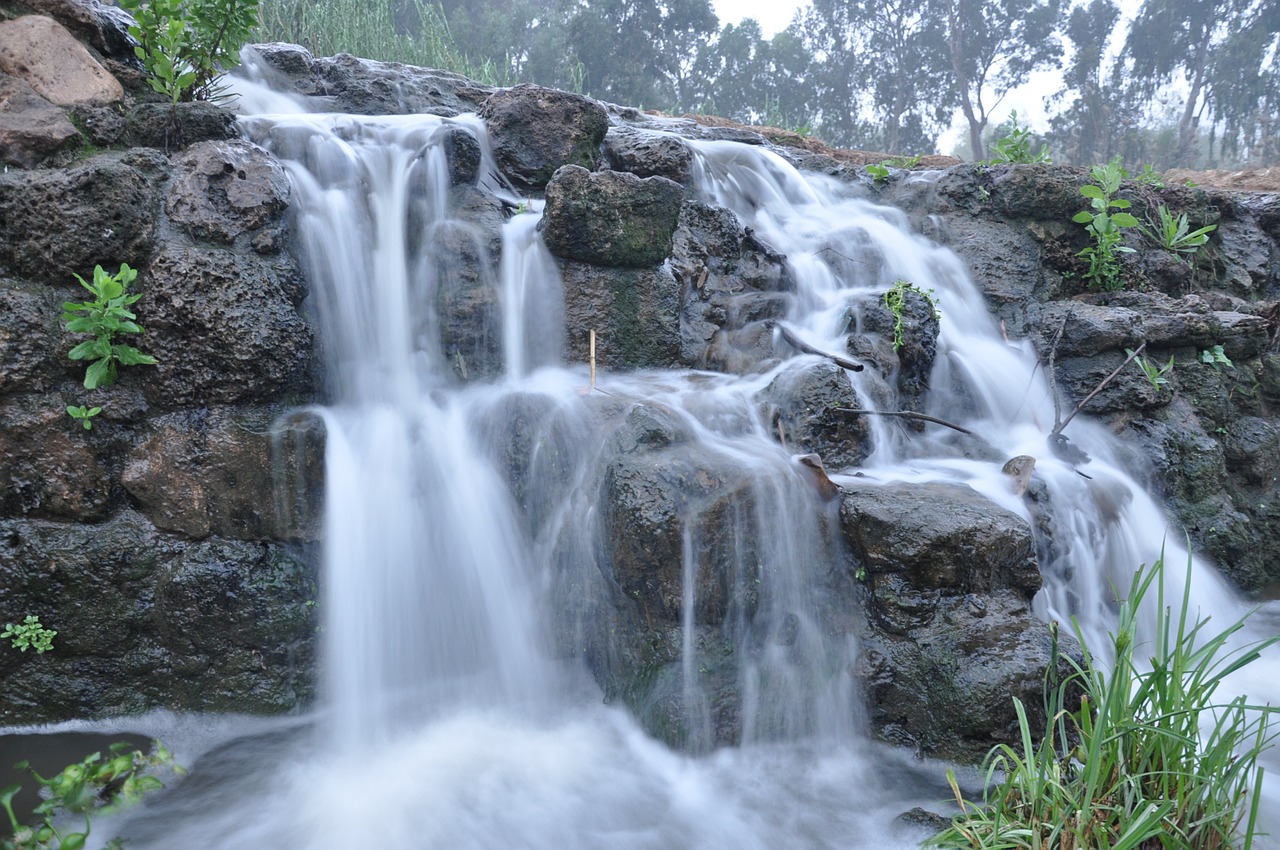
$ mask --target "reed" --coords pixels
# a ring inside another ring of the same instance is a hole
[[[1136,572],[1127,598],[1120,603],[1118,628],[1111,634],[1114,659],[1109,665],[1085,650],[1082,663],[1070,660],[1074,673],[1064,681],[1046,684],[1049,723],[1040,741],[1034,740],[1024,705],[1015,700],[1021,736],[1019,748],[1002,744],[992,749],[985,760],[984,799],[979,806],[965,800],[952,771],[947,774],[961,811],[950,827],[928,840],[927,845],[950,848],[1034,848],[1038,850],[1123,850],[1249,848],[1254,836],[1263,771],[1258,758],[1277,736],[1268,725],[1275,708],[1250,704],[1245,696],[1222,698],[1217,693],[1225,678],[1256,660],[1280,636],[1236,646],[1246,617],[1211,635],[1208,619],[1190,611],[1190,567],[1178,610],[1165,605],[1163,558],[1150,569]],[[1153,644],[1137,644],[1137,616],[1143,600],[1154,591],[1161,616]],[[1084,692],[1078,708],[1067,708],[1072,692]],[[1137,653],[1149,648],[1152,653],[1145,665]]]
[[[300,44],[317,56],[327,56],[345,52],[364,58],[452,71],[482,82],[497,85],[509,84],[502,69],[491,61],[474,62],[464,54],[453,39],[442,9],[420,0],[273,0],[261,0],[261,26],[257,34],[257,41],[268,42],[279,41]]]

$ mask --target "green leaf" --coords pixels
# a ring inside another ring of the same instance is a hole
[[[1129,213],[1118,212],[1111,215],[1111,219],[1114,224],[1119,227],[1133,227],[1138,225],[1138,219]]]
[[[112,345],[112,352],[122,365],[155,365],[157,362],[153,356],[143,353],[134,347],[122,344]]]
[[[95,389],[101,386],[108,386],[115,382],[112,372],[112,361],[110,357],[104,357],[90,365],[86,371],[84,386],[88,389]]]
[[[1096,199],[1104,199],[1104,195],[1102,191],[1098,186],[1091,184],[1087,184],[1079,188],[1080,194],[1086,197]]]
[[[1086,224],[1092,222],[1094,218],[1094,214],[1087,211],[1081,211],[1074,216],[1072,220],[1077,223],[1081,223]]]
[[[87,838],[87,833],[72,833],[63,838],[58,846],[58,850],[83,850],[86,844]]]

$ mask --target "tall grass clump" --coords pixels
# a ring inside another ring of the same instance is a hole
[[[1245,696],[1221,697],[1217,692],[1224,679],[1259,658],[1280,636],[1235,647],[1231,641],[1244,627],[1244,618],[1213,635],[1207,630],[1209,619],[1190,612],[1190,564],[1181,604],[1176,612],[1165,605],[1163,557],[1153,568],[1135,573],[1128,598],[1120,604],[1118,626],[1111,636],[1115,660],[1108,665],[1086,651],[1067,681],[1046,684],[1049,722],[1042,740],[1034,742],[1024,704],[1014,699],[1021,732],[1020,749],[1003,743],[992,749],[984,762],[985,788],[981,806],[965,800],[952,771],[947,774],[961,811],[949,827],[926,842],[931,846],[950,848],[1033,848],[1037,850],[1122,850],[1250,848],[1255,830],[1263,771],[1258,758],[1277,736],[1268,725],[1275,708],[1250,704]],[[1154,584],[1161,616],[1153,645],[1135,643],[1138,610]],[[1067,708],[1073,694],[1080,696],[1079,708]]]
[[[256,38],[263,42],[279,41],[300,44],[317,56],[327,56],[345,52],[364,58],[453,71],[479,81],[497,85],[508,84],[504,70],[490,61],[474,62],[461,51],[451,34],[441,7],[419,0],[273,0],[261,0],[261,25]]]

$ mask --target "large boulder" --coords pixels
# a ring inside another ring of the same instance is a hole
[[[193,545],[160,534],[139,515],[126,510],[94,526],[0,518],[0,609],[38,616],[45,627],[57,630],[53,651],[44,654],[0,652],[0,673],[6,684],[0,699],[0,721],[7,725],[136,713],[161,705],[180,710],[278,713],[292,710],[312,697],[316,608],[315,576],[298,553],[277,545],[211,540]]]
[[[20,515],[92,522],[104,519],[108,514],[113,494],[111,463],[102,450],[104,446],[99,434],[87,432],[68,417],[62,400],[57,396],[28,396],[7,397],[0,405],[0,515]]]
[[[679,285],[666,267],[646,268],[608,268],[576,262],[564,262],[561,268],[564,287],[567,362],[586,363],[590,356],[590,332],[595,330],[597,362],[605,369],[618,370],[671,367],[681,363],[679,320]]]
[[[583,96],[523,83],[513,88],[497,91],[485,101],[479,112],[489,128],[494,153],[499,169],[521,189],[535,191],[543,189],[558,169],[566,164],[595,169],[599,156],[599,149],[608,128],[608,114],[599,103]]]
[[[16,171],[0,174],[0,274],[74,286],[73,272],[89,278],[96,264],[113,271],[123,262],[140,268],[152,252],[160,209],[160,187],[168,172],[168,160],[156,151],[130,150],[102,154],[69,168],[58,170]]]
[[[25,79],[37,93],[58,106],[103,105],[119,101],[124,95],[123,87],[66,28],[51,18],[41,15],[27,15],[12,20],[0,21],[0,71]]]
[[[834,470],[856,466],[868,457],[874,447],[870,426],[865,417],[846,412],[857,407],[857,397],[847,372],[835,364],[826,361],[808,363],[783,371],[758,396],[772,429],[792,452],[819,455],[827,468]]]
[[[689,184],[692,178],[693,154],[689,146],[679,137],[670,133],[661,133],[623,125],[609,128],[604,140],[604,151],[611,169],[632,173],[642,178],[660,176],[682,184]]]
[[[557,171],[546,188],[546,206],[540,226],[549,251],[560,258],[607,267],[644,268],[662,263],[671,252],[672,238],[680,214],[683,192],[681,185],[661,177],[640,178],[628,173],[608,171],[593,173],[579,166],[567,166]]]
[[[1048,625],[1035,619],[1029,605],[1041,582],[1028,523],[964,486],[944,484],[893,484],[847,488],[841,507],[841,526],[852,555],[857,576],[867,589],[868,618],[858,670],[865,689],[873,728],[888,741],[913,747],[920,753],[977,761],[996,741],[1017,742],[1017,720],[1010,696],[1021,699],[1032,715],[1032,729],[1043,729],[1043,689],[1046,670],[1055,664],[1063,677],[1069,672],[1065,654],[1075,648],[1068,636],[1053,637]]]
[[[170,248],[163,250],[148,267],[137,312],[147,331],[140,345],[159,362],[146,377],[146,391],[151,402],[167,409],[189,404],[269,401],[310,388],[312,332],[297,309],[306,290],[299,271],[288,256],[261,258],[220,249]]]
[[[255,233],[271,224],[272,232],[258,234],[253,246],[269,250],[280,246],[281,220],[289,201],[290,185],[282,166],[262,149],[245,140],[203,142],[189,147],[174,159],[174,175],[167,193],[165,208],[171,222],[193,239],[225,245],[233,245],[240,236]]]
[[[71,148],[79,143],[80,135],[63,111],[35,92],[28,83],[18,78],[0,74],[0,162],[30,168],[54,153]]]

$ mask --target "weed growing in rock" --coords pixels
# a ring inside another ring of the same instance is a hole
[[[1094,182],[1080,187],[1080,193],[1090,200],[1090,210],[1081,211],[1073,217],[1073,222],[1085,224],[1095,243],[1081,251],[1076,256],[1087,257],[1091,265],[1084,276],[1092,288],[1114,291],[1124,287],[1117,255],[1121,253],[1132,253],[1133,249],[1123,245],[1122,228],[1138,226],[1138,219],[1124,211],[1130,207],[1130,201],[1114,198],[1121,181],[1126,175],[1120,164],[1120,158],[1116,157],[1106,164],[1093,166],[1090,172]]]
[[[1165,183],[1162,174],[1154,170],[1154,168],[1150,163],[1142,166],[1140,170],[1134,179],[1138,182],[1156,189],[1161,189],[1165,188]]]
[[[149,82],[153,89],[169,98],[172,105],[187,100],[224,100],[229,96],[226,88],[218,83],[218,77],[225,71],[238,65],[240,50],[250,39],[259,23],[259,0],[120,0],[119,5],[133,15],[135,23],[128,31],[137,42],[135,52],[150,75]]]
[[[864,167],[867,173],[872,177],[874,182],[878,184],[886,180],[892,175],[889,167],[882,163],[871,163]]]
[[[51,778],[41,777],[24,762],[17,765],[18,769],[27,770],[43,788],[44,799],[33,811],[42,819],[36,827],[20,824],[13,809],[12,800],[22,786],[14,784],[0,790],[0,805],[7,815],[12,833],[9,839],[0,839],[0,850],[80,850],[85,847],[91,830],[91,815],[126,807],[135,803],[148,793],[163,787],[163,783],[148,771],[164,766],[180,774],[184,771],[173,763],[172,755],[158,742],[154,742],[149,755],[137,750],[129,751],[129,744],[119,743],[111,746],[106,759],[99,753],[93,753],[81,761],[70,765]],[[67,815],[78,815],[84,818],[84,831],[71,831],[66,824]],[[106,850],[120,850],[121,842],[116,838],[105,845]]]
[[[100,413],[102,408],[96,406],[91,408],[84,406],[67,406],[66,410],[70,417],[80,422],[85,430],[92,430],[92,418]]]
[[[1224,698],[1215,693],[1225,679],[1252,662],[1280,636],[1241,646],[1233,645],[1244,618],[1217,634],[1208,632],[1208,618],[1192,613],[1190,564],[1179,611],[1165,607],[1163,558],[1151,570],[1140,569],[1133,578],[1128,598],[1120,603],[1118,629],[1111,635],[1114,661],[1098,663],[1086,646],[1082,664],[1067,658],[1075,672],[1065,682],[1045,687],[1049,720],[1040,743],[1034,743],[1025,707],[1015,699],[1021,738],[1020,749],[1002,743],[987,755],[984,800],[980,805],[965,800],[952,772],[947,773],[961,811],[950,826],[927,843],[945,848],[1143,848],[1248,848],[1255,830],[1262,773],[1258,758],[1277,737],[1268,726],[1276,707],[1251,705],[1246,697]],[[1161,616],[1153,646],[1137,644],[1138,609],[1154,587]],[[1085,692],[1078,710],[1065,707],[1072,688]],[[1149,650],[1149,665],[1141,663]]]
[[[892,168],[907,169],[913,169],[920,165],[921,156],[920,154],[908,156],[896,156],[882,161],[882,165]]]
[[[908,292],[913,292],[924,298],[933,312],[935,318],[941,318],[936,297],[932,290],[926,291],[903,279],[897,279],[893,285],[882,297],[882,302],[894,317],[894,337],[892,342],[894,351],[898,352],[905,344],[904,333],[904,315],[906,308],[906,300]]]
[[[1138,229],[1151,240],[1167,250],[1179,253],[1188,257],[1195,254],[1201,246],[1207,242],[1210,233],[1216,230],[1217,225],[1207,225],[1191,232],[1186,214],[1180,214],[1176,218],[1166,205],[1160,204],[1157,209],[1158,223],[1150,221],[1145,225],[1139,224]]]
[[[77,345],[67,354],[71,360],[93,360],[86,370],[84,386],[88,389],[111,385],[117,380],[119,365],[154,365],[157,360],[131,346],[114,341],[116,334],[141,334],[144,329],[135,323],[136,315],[128,309],[142,296],[126,292],[138,273],[123,263],[115,275],[108,274],[101,266],[95,266],[93,283],[89,283],[79,276],[75,275],[80,284],[95,297],[91,302],[64,302],[62,318],[69,333],[90,334],[93,338]]]
[[[1174,355],[1170,356],[1169,360],[1162,366],[1130,349],[1125,349],[1126,353],[1141,370],[1148,381],[1157,391],[1169,382],[1165,376],[1172,370],[1174,363]]]
[[[53,649],[52,639],[57,635],[57,631],[44,628],[37,616],[28,614],[20,624],[6,623],[4,631],[0,633],[0,639],[9,638],[14,649],[24,652],[29,648],[34,649],[38,655]]]
[[[1230,358],[1226,355],[1221,344],[1216,344],[1210,348],[1200,352],[1199,358],[1202,363],[1217,366],[1221,365],[1233,369],[1234,365]]]
[[[1036,163],[1051,163],[1051,159],[1047,145],[1042,144],[1037,152],[1034,148],[1035,137],[1030,129],[1019,126],[1017,112],[1012,110],[1009,119],[1009,132],[993,142],[991,148],[994,153],[993,157],[983,164],[989,165],[1011,163],[1029,164]]]

